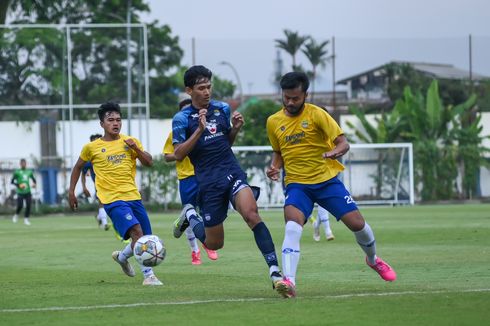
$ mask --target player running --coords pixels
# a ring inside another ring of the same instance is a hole
[[[284,75],[280,82],[284,108],[267,118],[267,133],[273,149],[272,162],[266,173],[270,179],[280,181],[280,168],[285,168],[286,196],[284,210],[286,224],[284,241],[282,247],[282,262],[284,279],[277,284],[276,288],[282,296],[287,298],[296,296],[296,272],[300,256],[300,240],[304,225],[311,214],[315,201],[326,209],[352,231],[358,243],[366,254],[366,263],[386,281],[395,281],[396,272],[376,254],[376,245],[373,231],[363,218],[350,194],[337,176],[344,168],[337,160],[349,150],[349,144],[338,124],[322,109],[309,103],[305,103],[309,81],[305,73],[293,72]]]
[[[211,100],[211,85],[212,72],[204,66],[193,66],[186,71],[184,75],[185,90],[192,100],[192,105],[180,111],[174,116],[172,124],[174,152],[176,160],[182,160],[188,155],[194,167],[199,187],[199,196],[198,201],[203,221],[196,213],[194,207],[187,205],[174,227],[174,235],[180,236],[189,224],[198,239],[211,249],[217,250],[223,247],[224,241],[224,232],[223,223],[227,216],[229,200],[252,231],[254,235],[257,246],[263,255],[268,266],[271,279],[274,284],[282,279],[272,238],[268,229],[258,213],[258,209],[254,195],[247,181],[247,176],[238,163],[232,151],[231,146],[244,122],[240,113],[236,112],[232,114],[229,105],[225,103]]]
[[[152,234],[151,224],[135,182],[136,168],[136,158],[145,166],[151,166],[153,163],[151,155],[144,150],[139,140],[119,133],[122,126],[120,106],[116,103],[108,102],[101,105],[98,114],[101,126],[104,130],[104,136],[85,145],[72,171],[69,190],[69,206],[74,210],[79,206],[75,193],[75,188],[84,164],[88,161],[92,162],[96,176],[96,184],[97,194],[106,211],[111,219],[114,227],[123,238],[133,240],[121,251],[114,251],[111,256],[121,267],[124,273],[131,277],[135,277],[135,271],[128,261],[133,254],[133,248],[136,241],[143,235]],[[151,268],[140,264],[140,268],[144,276],[143,285],[162,285]]]

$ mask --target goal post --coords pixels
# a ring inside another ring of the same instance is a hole
[[[341,161],[346,168],[339,176],[358,205],[413,205],[415,201],[414,188],[413,153],[412,143],[385,143],[383,144],[351,144],[349,152],[342,157]],[[234,146],[233,150],[241,166],[247,172],[249,184],[261,187],[261,196],[258,201],[259,206],[266,208],[282,207],[284,200],[282,182],[274,182],[267,178],[266,171],[272,156],[272,148],[268,146]]]

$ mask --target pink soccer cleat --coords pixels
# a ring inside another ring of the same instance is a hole
[[[274,286],[277,292],[284,298],[294,298],[296,295],[296,291],[295,286],[288,278],[284,277],[283,279],[274,283]]]
[[[206,251],[207,255],[210,260],[216,260],[218,259],[218,255],[217,251],[209,249],[203,244],[202,245],[203,249]]]
[[[192,265],[201,265],[201,262],[200,251],[196,252],[193,251],[191,255],[192,257],[192,262],[191,260]]]
[[[392,267],[381,259],[381,258],[377,257],[376,260],[376,264],[374,265],[370,265],[366,256],[366,261],[367,265],[377,272],[383,280],[388,281],[395,281],[397,276],[396,277],[396,273]]]

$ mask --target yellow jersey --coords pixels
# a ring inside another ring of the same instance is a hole
[[[187,156],[181,161],[176,161],[176,168],[178,179],[181,180],[189,177],[194,175],[194,167],[191,162],[188,156]],[[174,153],[174,147],[172,143],[172,136],[173,138],[172,131],[171,131],[165,143],[163,151],[163,154],[170,154]]]
[[[334,119],[325,111],[321,108],[309,103],[305,103],[305,107],[300,115],[292,117],[288,116],[284,113],[284,107],[279,111],[272,115],[267,120],[267,133],[274,152],[280,152],[283,159],[285,172],[285,184],[293,183],[312,184],[320,183],[331,179],[344,169],[344,166],[336,160],[323,158],[322,154],[333,149],[335,146],[333,142],[337,137],[344,133]]]
[[[142,144],[135,138],[120,134],[120,139],[112,141],[105,141],[100,138],[85,145],[82,150],[80,156],[82,160],[92,162],[95,174],[95,186],[97,190],[97,196],[102,204],[108,204],[120,200],[125,201],[140,200],[141,196],[137,188],[135,180],[136,170],[136,161],[137,153],[130,149],[124,141],[126,139],[133,138],[139,148],[143,150]]]

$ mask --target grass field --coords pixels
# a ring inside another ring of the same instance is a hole
[[[123,247],[111,231],[97,230],[93,216],[47,216],[33,219],[30,228],[21,223],[13,224],[9,217],[0,218],[0,325],[144,325],[152,323],[163,325],[404,325],[481,325],[490,321],[490,205],[453,205],[382,208],[363,208],[362,212],[375,232],[379,254],[397,270],[398,280],[392,283],[384,282],[365,265],[362,251],[355,242],[352,234],[340,223],[331,223],[336,239],[328,243],[323,239],[319,244],[313,241],[311,224],[305,226],[301,247],[302,254],[297,278],[298,296],[295,300],[281,299],[271,288],[266,266],[245,223],[234,213],[225,222],[225,244],[218,261],[209,261],[203,251],[203,265],[194,267],[190,263],[190,250],[184,237],[180,239],[173,239],[171,225],[176,214],[150,214],[154,231],[166,242],[167,259],[154,270],[165,285],[160,287],[143,287],[141,273],[134,278],[126,277],[111,257],[112,251]],[[262,215],[270,229],[279,253],[285,229],[281,211],[261,211]]]

